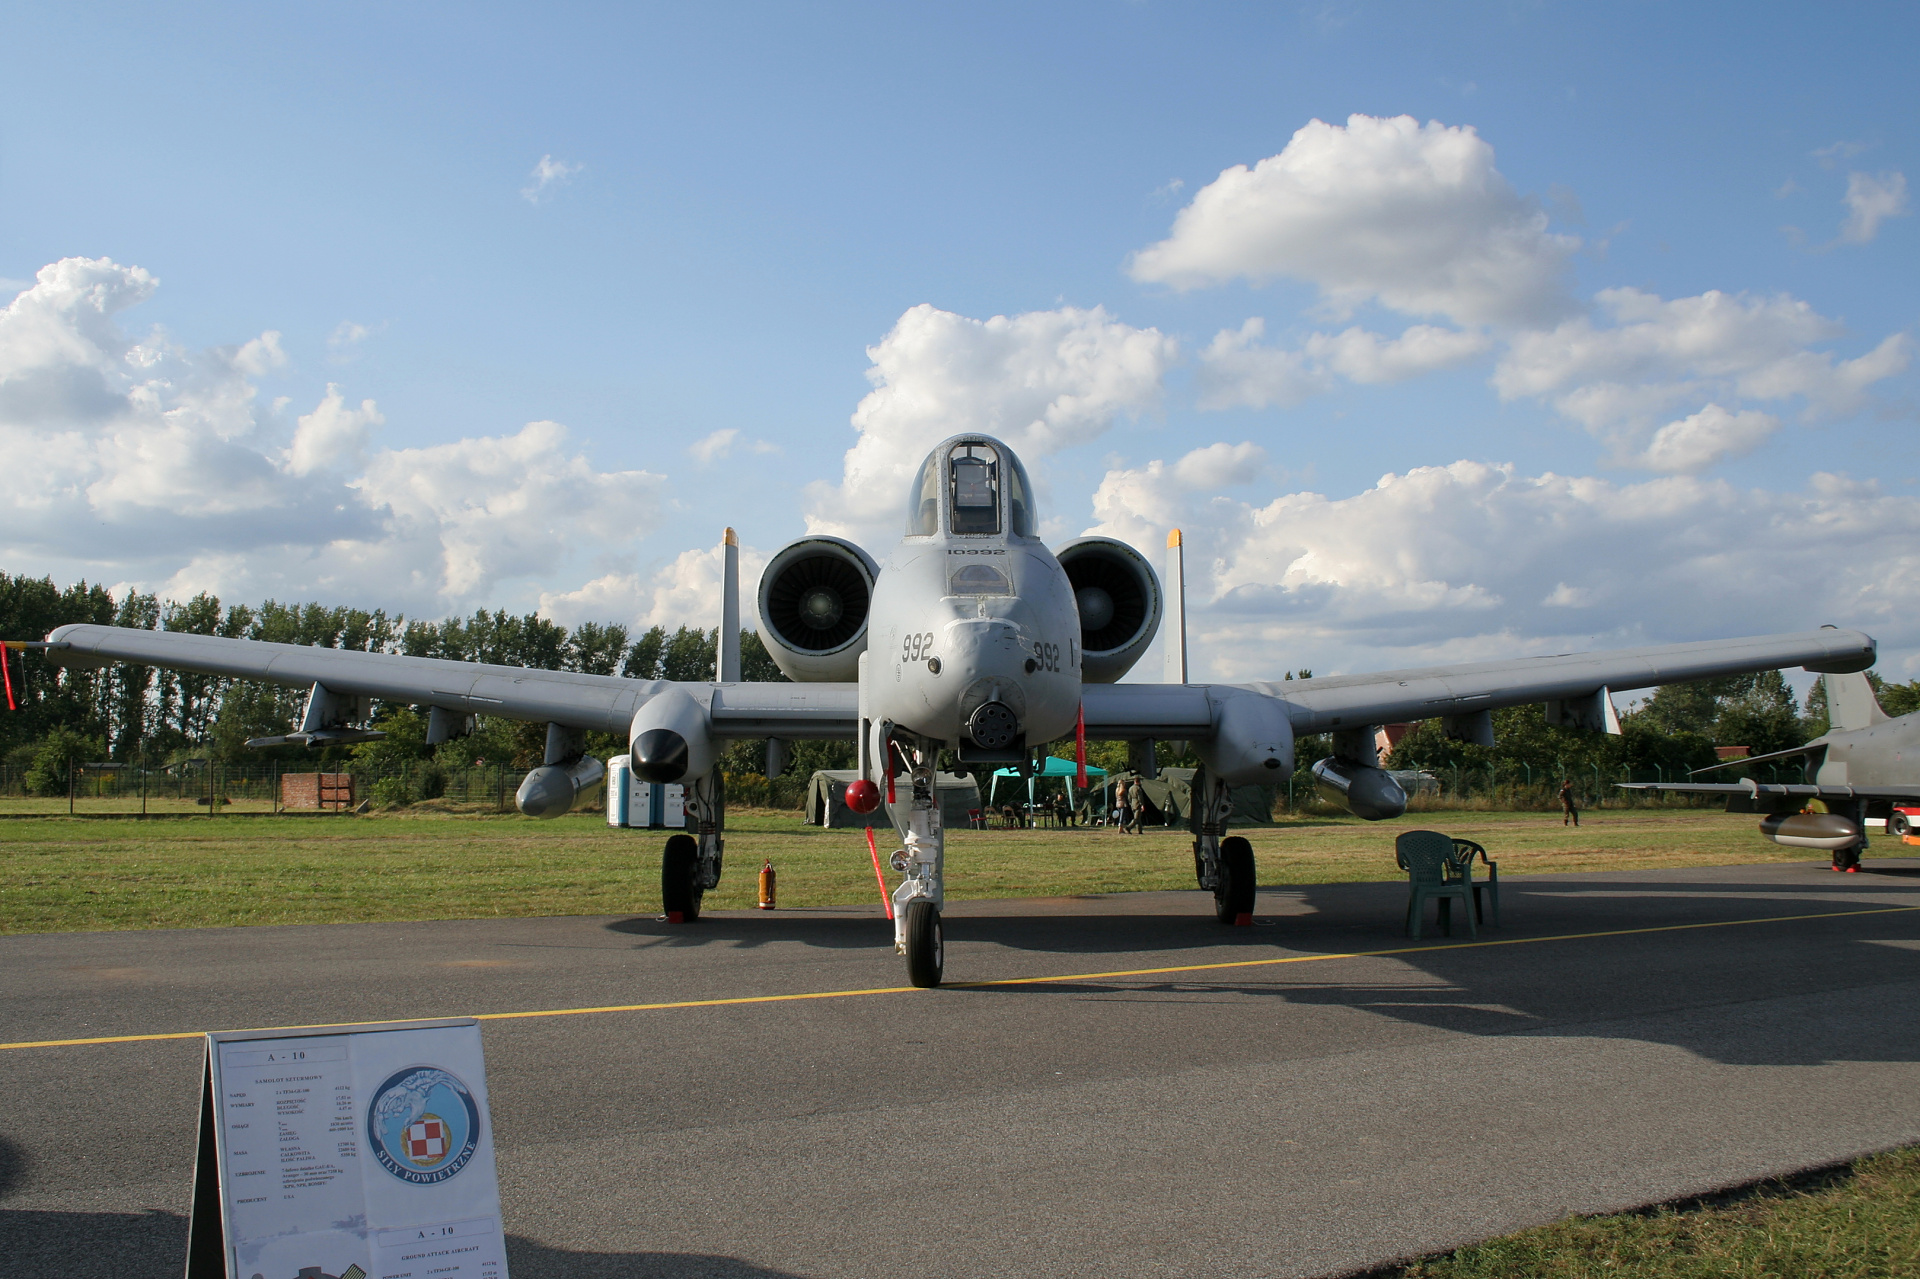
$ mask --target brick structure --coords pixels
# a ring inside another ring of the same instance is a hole
[[[281,807],[288,810],[300,809],[341,812],[351,810],[355,804],[353,778],[349,773],[298,773],[281,775]]]

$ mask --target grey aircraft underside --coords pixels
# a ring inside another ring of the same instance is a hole
[[[1621,783],[1625,789],[1725,796],[1727,813],[1763,814],[1760,832],[1781,845],[1831,850],[1836,871],[1855,871],[1868,844],[1865,821],[1870,817],[1887,817],[1889,834],[1897,838],[1905,834],[1906,819],[1895,807],[1920,803],[1920,712],[1890,718],[1881,707],[1865,674],[1833,673],[1824,675],[1831,731],[1797,748],[1719,763],[1694,773],[1795,758],[1803,762],[1805,781],[1797,783],[1762,783],[1749,779],[1728,783]],[[1826,812],[1803,812],[1816,800]]]
[[[1860,632],[1834,629],[1281,682],[1206,685],[1187,682],[1181,548],[1170,538],[1166,585],[1142,553],[1114,539],[1087,536],[1050,551],[1037,537],[1032,488],[1014,452],[990,436],[964,434],[930,452],[909,490],[905,533],[883,566],[850,542],[821,535],[798,539],[771,558],[757,589],[762,640],[792,684],[739,681],[737,550],[728,531],[717,676],[713,682],[661,682],[90,625],[62,626],[43,642],[52,663],[73,666],[125,662],[310,688],[301,720],[275,744],[363,741],[375,701],[428,708],[430,745],[464,733],[476,714],[548,723],[546,757],[516,795],[523,813],[555,817],[605,771],[581,749],[584,729],[626,734],[636,776],[686,785],[689,832],[667,838],[661,883],[668,919],[697,920],[702,894],[716,885],[723,867],[724,793],[716,758],[726,740],[770,738],[770,771],[788,739],[853,739],[863,780],[908,793],[889,808],[902,847],[893,855],[895,942],[916,985],[942,980],[943,839],[932,774],[942,749],[968,764],[1017,765],[1083,726],[1088,739],[1138,742],[1137,759],[1150,770],[1153,740],[1189,741],[1201,759],[1191,822],[1196,875],[1224,923],[1251,922],[1256,866],[1247,840],[1224,835],[1233,786],[1289,777],[1297,735],[1331,732],[1334,752],[1313,766],[1320,789],[1365,819],[1398,817],[1407,799],[1374,753],[1378,724],[1440,718],[1451,737],[1492,744],[1491,710],[1542,701],[1551,722],[1599,732],[1615,726],[1609,692],[1799,665],[1820,672],[1861,672],[1875,661],[1875,641]],[[1154,639],[1168,616],[1166,682],[1119,684]]]

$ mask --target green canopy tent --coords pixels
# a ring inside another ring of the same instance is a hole
[[[1150,825],[1156,818],[1170,826],[1185,822],[1190,814],[1192,781],[1197,769],[1178,767],[1162,767],[1157,778],[1144,778],[1132,773],[1116,773],[1107,781],[1110,786],[1128,785],[1138,780],[1150,808],[1147,819]],[[1253,785],[1232,788],[1233,808],[1227,824],[1236,827],[1273,824],[1272,808],[1277,789],[1271,786]],[[1103,806],[1109,813],[1114,805],[1103,795]]]
[[[882,783],[882,801],[878,809],[869,814],[857,814],[845,804],[845,790],[860,774],[853,770],[818,770],[811,775],[805,809],[806,823],[835,828],[853,828],[888,825],[891,821]],[[958,828],[968,824],[970,816],[980,805],[977,783],[971,775],[937,773],[934,779],[943,827]],[[896,795],[910,789],[910,780],[904,774],[896,780]]]
[[[1044,759],[1043,766],[1037,770],[1026,772],[1016,768],[1004,768],[993,773],[988,800],[990,806],[996,802],[998,787],[1003,779],[1026,779],[1026,804],[1029,809],[1035,802],[1037,782],[1047,779],[1061,780],[1070,804],[1074,803],[1072,792],[1072,781],[1077,775],[1079,767],[1075,761],[1048,755]],[[1107,771],[1089,763],[1085,768],[1089,778],[1104,778]]]

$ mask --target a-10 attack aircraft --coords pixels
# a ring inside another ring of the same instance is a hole
[[[852,738],[858,745],[860,799],[877,805],[877,787],[907,789],[911,802],[889,805],[902,847],[893,856],[895,942],[915,986],[942,981],[943,838],[933,773],[942,749],[966,764],[1021,765],[1050,743],[1076,735],[1143,744],[1136,756],[1150,769],[1152,740],[1189,741],[1201,759],[1191,818],[1194,870],[1223,923],[1250,923],[1256,885],[1254,854],[1244,837],[1223,837],[1233,786],[1285,779],[1293,770],[1296,735],[1331,732],[1334,753],[1313,766],[1320,789],[1360,817],[1398,817],[1407,798],[1375,755],[1376,725],[1439,717],[1453,737],[1492,744],[1491,710],[1544,701],[1551,722],[1602,732],[1614,723],[1609,692],[1798,665],[1822,672],[1861,672],[1876,659],[1872,638],[1832,627],[1807,632],[1236,686],[1187,683],[1183,595],[1176,545],[1167,589],[1143,554],[1118,540],[1085,536],[1051,552],[1037,537],[1032,487],[1015,453],[993,437],[963,433],[932,449],[907,492],[904,535],[883,566],[847,540],[809,535],[781,549],[767,565],[757,591],[763,641],[792,684],[739,682],[737,549],[728,535],[716,680],[663,682],[80,624],[61,627],[43,642],[53,663],[76,666],[123,662],[311,687],[301,720],[281,742],[365,741],[373,701],[429,707],[429,744],[459,735],[477,714],[548,723],[545,763],[527,776],[515,799],[527,815],[558,816],[605,771],[582,751],[582,730],[626,732],[637,777],[686,786],[690,833],[667,838],[661,888],[669,919],[693,920],[723,871],[724,793],[716,755],[724,740],[769,738],[775,769],[784,739]],[[1170,612],[1166,682],[1121,684]]]
[[[1904,836],[1908,819],[1897,807],[1920,803],[1920,712],[1890,718],[1881,707],[1865,674],[1824,674],[1831,731],[1797,748],[1723,762],[1694,773],[1794,758],[1804,761],[1804,783],[1760,783],[1751,779],[1732,783],[1620,783],[1623,789],[1725,795],[1727,813],[1762,814],[1761,833],[1779,844],[1832,851],[1834,871],[1856,871],[1867,845],[1866,818],[1885,816],[1890,836]],[[1820,801],[1825,813],[1803,811],[1812,801]]]

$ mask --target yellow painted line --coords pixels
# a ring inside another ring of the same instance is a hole
[[[1077,982],[1273,966],[1640,935],[1820,919],[1845,918],[1920,911],[1920,905],[1915,905],[1654,926],[1557,935],[1421,945],[1364,951],[1306,954],[1250,960],[1242,960],[946,984],[945,989],[956,990]],[[910,993],[918,988],[906,986],[674,1001],[636,1004],[472,1014],[476,1020],[507,1020],[783,1003]],[[205,1032],[165,1033],[0,1043],[0,1051],[202,1038]],[[380,1021],[336,1023],[325,1027],[381,1024],[389,1018]]]

